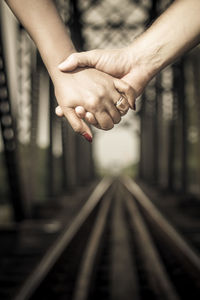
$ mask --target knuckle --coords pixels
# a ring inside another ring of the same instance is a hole
[[[112,123],[106,123],[108,124],[104,124],[102,127],[103,130],[107,131],[113,128],[114,126],[114,124]]]
[[[89,102],[89,110],[94,111],[96,111],[98,107],[99,103],[99,99],[96,97],[90,97]]]
[[[124,88],[125,92],[128,94],[130,94],[132,91],[132,89],[127,83]]]
[[[70,59],[74,59],[73,60],[78,58],[78,54],[77,53],[73,53],[70,55]]]
[[[98,53],[98,49],[92,49],[94,50],[90,50],[89,53],[90,54],[97,55]]]
[[[98,97],[101,99],[105,97],[105,88],[102,86],[101,85],[98,89]]]
[[[90,50],[88,53],[90,56],[91,57],[93,58],[98,57],[100,50],[101,49],[92,49],[94,50]]]

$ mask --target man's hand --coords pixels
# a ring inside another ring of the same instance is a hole
[[[142,60],[137,59],[137,55],[134,55],[133,47],[128,47],[120,49],[110,49],[108,50],[98,49],[85,52],[75,53],[71,54],[67,59],[58,66],[62,72],[69,72],[74,70],[79,67],[91,67],[111,75],[120,79],[122,79],[130,85],[131,85],[135,92],[137,97],[141,94],[147,82],[151,79],[146,67]],[[129,104],[132,106],[133,102]]]

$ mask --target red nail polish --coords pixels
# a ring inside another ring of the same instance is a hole
[[[88,133],[84,133],[82,134],[87,141],[91,143],[92,142],[92,138]]]

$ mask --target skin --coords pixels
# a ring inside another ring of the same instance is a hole
[[[156,74],[183,54],[198,44],[200,40],[200,0],[176,0],[153,24],[130,45],[126,48],[110,50],[94,50],[86,52],[78,53],[69,56],[63,63],[59,65],[59,69],[63,72],[68,72],[80,67],[84,67],[86,66],[93,67],[106,73],[124,80],[126,82],[132,86],[136,93],[136,97],[140,96],[147,84]],[[86,111],[82,110],[82,117],[87,117]],[[62,116],[62,110],[58,111]]]
[[[84,136],[92,137],[92,133],[86,123],[75,114],[75,107],[80,107],[87,111],[91,112],[96,123],[101,129],[108,130],[113,128],[114,124],[119,123],[121,119],[120,114],[115,105],[122,93],[126,96],[128,102],[133,106],[135,99],[134,90],[125,82],[95,69],[89,68],[76,68],[76,70],[70,73],[60,72],[57,66],[68,56],[76,51],[70,39],[66,28],[60,17],[52,0],[7,0],[6,2],[19,20],[27,30],[39,50],[44,63],[48,71],[54,85],[56,97],[62,113],[68,120],[74,130]]]

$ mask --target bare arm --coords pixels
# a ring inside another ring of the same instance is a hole
[[[142,66],[146,68],[150,78],[156,74],[165,67],[176,60],[176,59],[199,43],[200,39],[200,0],[176,0],[152,25],[152,26],[130,45],[130,50],[132,61],[132,70],[137,62]]]
[[[56,67],[63,59],[67,57],[72,53],[76,51],[68,35],[67,30],[60,17],[53,2],[48,0],[6,0],[7,3],[17,17],[28,32],[38,48],[45,64],[52,78],[57,77],[58,72]]]
[[[128,47],[114,50],[94,50],[81,53],[73,54],[65,61],[60,66],[60,70],[65,71],[69,71],[74,69],[78,66],[90,66],[119,78],[123,78],[127,82],[135,89],[137,97],[141,94],[146,85],[151,79],[155,75],[166,66],[173,62],[184,53],[199,43],[200,39],[200,0],[176,0],[155,22]]]
[[[92,134],[85,122],[77,117],[74,109],[78,106],[82,106],[88,111],[92,112],[101,128],[106,130],[112,128],[114,123],[118,123],[121,117],[114,104],[119,99],[120,95],[118,91],[128,93],[127,97],[133,101],[133,91],[123,82],[99,71],[87,68],[76,71],[70,74],[61,73],[56,66],[65,58],[75,51],[74,47],[68,35],[67,30],[60,17],[52,0],[7,0],[7,3],[20,21],[27,30],[37,46],[39,50],[53,82],[57,100],[63,111],[65,116],[75,131],[91,139]]]

